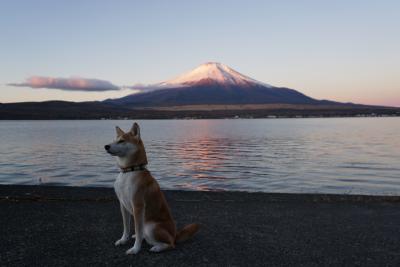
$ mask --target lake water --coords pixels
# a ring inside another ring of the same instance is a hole
[[[315,118],[309,119],[170,120],[144,120],[139,122],[149,161],[148,167],[164,189],[260,191],[267,192],[293,192],[396,195],[400,195],[400,118]],[[0,184],[39,184],[77,186],[96,186],[111,187],[118,172],[115,159],[104,152],[104,145],[112,141],[115,136],[114,126],[118,125],[126,130],[131,127],[132,121],[0,121]]]

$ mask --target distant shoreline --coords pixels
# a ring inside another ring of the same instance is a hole
[[[22,103],[0,104],[0,120],[63,120],[68,119],[79,120],[92,119],[90,120],[121,119],[236,119],[241,118],[245,119],[260,118],[316,118],[339,117],[396,117],[400,116],[400,107],[388,107],[357,105],[348,104],[335,106],[329,105],[304,105],[282,104],[254,104],[232,105],[194,105],[134,108],[129,108],[101,103],[102,102],[88,102],[80,103],[60,101],[49,101],[47,102],[30,102]]]
[[[311,115],[301,115],[289,116],[277,115],[268,116],[264,117],[242,116],[237,115],[233,117],[214,117],[200,116],[172,117],[147,117],[149,116],[142,117],[138,116],[130,117],[114,117],[98,118],[76,117],[49,118],[36,117],[34,118],[23,117],[13,118],[0,118],[0,121],[16,121],[21,120],[35,121],[46,120],[50,121],[65,120],[94,120],[98,121],[103,120],[206,120],[225,120],[248,119],[272,119],[270,120],[279,119],[313,119],[322,118],[326,119],[333,118],[395,118],[400,117],[400,114],[385,114],[371,115],[368,114],[364,115],[347,115],[349,116],[341,115],[343,116],[337,115],[326,116],[322,115],[321,116]]]

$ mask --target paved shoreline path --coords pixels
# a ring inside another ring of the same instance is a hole
[[[201,224],[201,230],[193,239],[178,245],[175,250],[157,254],[148,251],[150,246],[145,243],[139,255],[126,256],[125,251],[134,243],[121,247],[114,247],[114,241],[121,236],[122,226],[118,203],[111,188],[89,188],[0,185],[0,258],[1,266],[169,266],[356,266],[400,266],[400,197],[390,197],[335,195],[274,194],[233,192],[206,192],[166,191],[165,194],[179,228],[190,222],[197,222]]]

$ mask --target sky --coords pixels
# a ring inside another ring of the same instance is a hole
[[[172,1],[55,0],[41,1],[1,0],[0,8],[0,102],[14,102],[55,100],[86,101],[120,97],[136,91],[118,88],[138,84],[149,84],[167,80],[209,61],[221,62],[250,77],[272,85],[292,88],[314,98],[366,104],[400,106],[400,1],[337,0],[333,1],[314,0],[248,1]],[[44,85],[53,89],[42,89]]]

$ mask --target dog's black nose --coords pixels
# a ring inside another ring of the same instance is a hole
[[[109,151],[108,150],[110,149],[110,145],[106,145],[104,146],[105,150]]]

